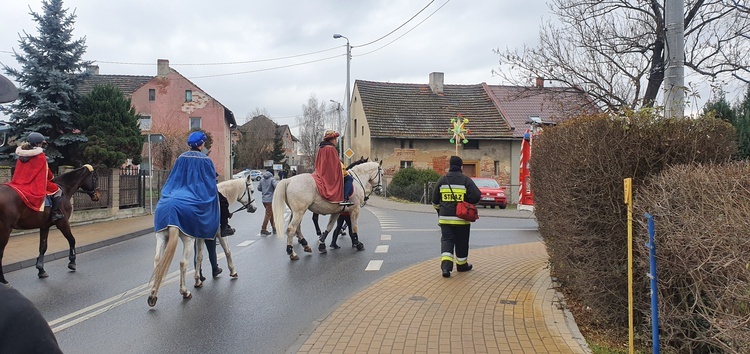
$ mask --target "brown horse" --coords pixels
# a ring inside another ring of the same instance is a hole
[[[0,185],[0,283],[8,284],[2,270],[2,259],[4,250],[9,240],[10,234],[13,229],[40,229],[40,237],[39,256],[36,263],[39,279],[48,277],[43,267],[45,253],[47,249],[47,241],[50,227],[54,225],[60,230],[69,243],[69,261],[68,268],[75,271],[76,267],[75,240],[71,232],[69,220],[73,210],[70,200],[73,194],[79,189],[89,195],[92,201],[98,201],[100,197],[100,192],[97,186],[98,177],[92,166],[88,164],[56,177],[53,181],[62,189],[63,194],[59,207],[65,217],[54,222],[51,221],[51,210],[47,206],[43,212],[35,211],[25,205],[18,193],[12,188],[4,184]]]

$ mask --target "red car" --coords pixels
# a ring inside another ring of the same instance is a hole
[[[497,181],[491,178],[484,178],[472,177],[472,179],[479,189],[481,193],[481,198],[478,205],[489,206],[494,209],[496,205],[501,209],[505,209],[507,205],[507,201],[505,193],[505,187],[500,187]]]

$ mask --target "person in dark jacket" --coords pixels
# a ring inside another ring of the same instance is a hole
[[[455,254],[456,271],[463,272],[472,270],[473,265],[468,262],[470,227],[471,223],[456,216],[456,206],[461,200],[473,204],[477,204],[482,194],[472,179],[462,173],[463,160],[457,156],[450,156],[449,172],[437,181],[432,198],[433,205],[438,212],[438,221],[441,231],[441,262],[442,276],[448,278],[453,270],[454,258],[454,250]]]
[[[0,284],[0,353],[62,353],[50,327],[45,319],[33,303],[16,290],[5,284]]]
[[[260,182],[258,185],[258,190],[262,195],[262,200],[265,210],[265,214],[260,233],[263,236],[271,235],[271,232],[267,231],[267,226],[270,221],[272,227],[272,231],[275,235],[277,231],[274,227],[274,222],[272,210],[272,202],[275,189],[277,185],[277,181],[273,176],[273,170],[269,169],[264,173]]]

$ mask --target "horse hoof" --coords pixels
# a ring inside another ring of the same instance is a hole
[[[201,288],[203,287],[203,283],[201,282],[197,282],[194,284],[194,288]]]
[[[230,277],[234,278],[238,278],[238,273],[236,272],[232,272],[234,273],[230,273]]]
[[[359,243],[356,247],[357,251],[361,251],[365,249],[365,248],[363,243]]]
[[[75,271],[77,270],[77,267],[75,263],[69,263],[68,265],[68,269]]]
[[[326,246],[324,243],[320,243],[318,247],[319,252],[322,253],[327,253]]]
[[[40,271],[38,275],[39,278],[47,278],[49,277],[48,273],[47,273],[44,271]]]
[[[147,300],[148,304],[150,307],[154,307],[157,301],[157,297],[155,296],[149,296]]]
[[[183,298],[184,300],[188,300],[192,298],[192,293],[188,291],[186,294],[183,294]]]
[[[308,253],[311,253],[312,252],[312,248],[308,245],[305,245],[304,247],[304,251]]]
[[[295,261],[295,260],[299,260],[299,259],[298,255],[291,255],[290,258],[290,260]]]
[[[336,244],[331,244],[330,247],[332,249],[340,249],[341,247]]]

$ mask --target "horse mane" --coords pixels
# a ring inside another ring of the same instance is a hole
[[[76,178],[80,175],[78,174],[85,169],[87,169],[91,172],[93,172],[93,167],[90,167],[92,166],[87,164],[85,165],[80,167],[58,175],[53,178],[53,181],[58,182],[71,182],[71,179]]]
[[[245,190],[246,183],[246,179],[242,178],[233,179],[221,182],[217,184],[218,191],[226,198],[231,202],[237,199]],[[253,191],[252,183],[250,185],[250,190]]]
[[[369,158],[366,158],[362,157],[358,160],[353,162],[345,168],[347,169],[345,170],[349,170],[354,167],[363,163],[364,163],[368,162]]]

